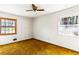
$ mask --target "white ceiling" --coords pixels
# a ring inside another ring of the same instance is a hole
[[[0,11],[9,13],[19,15],[21,16],[34,17],[40,16],[46,14],[55,12],[61,10],[74,6],[75,5],[70,5],[56,4],[37,4],[35,5],[39,7],[37,8],[42,8],[46,10],[44,11],[39,11],[37,12],[29,11],[28,12],[24,10],[28,10],[33,8],[30,7],[32,7],[31,4],[3,4],[1,5],[0,6]]]

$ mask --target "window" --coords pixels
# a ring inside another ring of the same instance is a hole
[[[7,35],[16,34],[16,19],[4,18],[0,18],[0,35]]]
[[[61,20],[58,20],[58,33],[61,35],[74,36],[78,36],[79,34],[79,22],[78,24],[79,21],[78,16],[70,16],[68,17],[64,17],[59,19]]]
[[[78,24],[78,16],[71,16],[73,17],[68,17],[62,18],[61,25],[65,25],[65,27],[72,27]]]

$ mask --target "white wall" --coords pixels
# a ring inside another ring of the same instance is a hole
[[[15,35],[4,35],[0,36],[0,45],[5,44],[12,43],[13,41],[14,43],[13,38],[17,38],[17,41],[19,41],[27,39],[32,38],[32,34],[31,23],[31,19],[26,17],[19,16],[10,14],[9,13],[1,12],[0,13],[0,17],[12,18],[16,18],[17,20],[17,34]]]
[[[33,30],[34,32],[34,38],[35,38],[45,41],[55,44],[61,46],[72,49],[78,51],[79,51],[79,36],[67,36],[59,35],[58,32],[58,21],[61,20],[62,17],[67,17],[65,16],[69,17],[67,16],[73,16],[78,15],[79,17],[79,5],[77,6],[67,9],[57,12],[42,16],[39,17],[35,19],[33,24],[34,26]]]

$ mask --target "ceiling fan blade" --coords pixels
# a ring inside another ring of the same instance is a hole
[[[32,4],[32,8],[35,12],[37,10],[37,6],[34,4]]]
[[[44,9],[37,9],[37,11],[44,11]]]
[[[34,11],[32,10],[25,10],[28,11]]]
[[[32,7],[36,7],[35,4],[32,4]]]

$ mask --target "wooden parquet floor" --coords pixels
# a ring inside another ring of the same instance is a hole
[[[0,48],[0,55],[79,55],[79,52],[74,51],[69,49],[57,46],[56,45],[45,42],[35,39],[27,39],[29,40],[20,41],[18,42],[5,45],[1,45]]]

